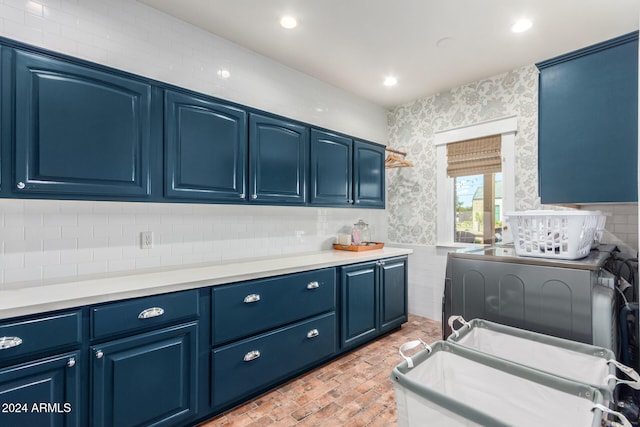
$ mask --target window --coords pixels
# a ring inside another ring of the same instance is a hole
[[[496,217],[496,207],[502,202],[501,145],[501,135],[496,135],[447,144],[447,176],[454,179],[454,210],[455,214],[454,229],[454,242],[461,243],[473,243],[490,244],[501,241],[501,228],[502,220],[501,216]]]
[[[502,190],[502,174],[498,172],[485,174],[460,176],[454,177],[454,207],[455,213],[454,232],[454,242],[461,243],[471,243],[490,244],[502,241]]]
[[[514,210],[515,159],[514,150],[515,132],[517,128],[517,117],[511,117],[462,128],[436,133],[435,137],[437,161],[438,222],[437,227],[437,245],[454,246],[462,244],[490,244],[502,241],[504,234],[502,228],[502,214]]]

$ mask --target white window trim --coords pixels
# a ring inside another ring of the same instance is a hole
[[[517,130],[517,116],[511,116],[477,124],[434,133],[435,140],[437,163],[437,246],[464,247],[472,245],[453,242],[455,229],[454,218],[454,179],[448,177],[446,172],[447,166],[446,145],[450,143],[500,134],[501,138],[502,171],[503,187],[503,212],[510,212],[515,210],[515,137]],[[505,234],[503,242],[507,242],[509,238]]]

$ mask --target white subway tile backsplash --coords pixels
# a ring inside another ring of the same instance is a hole
[[[106,261],[117,260],[122,259],[122,248],[118,247],[102,247],[98,248],[93,248],[93,259],[96,261]]]
[[[19,282],[24,282],[37,281],[43,279],[43,266],[35,266],[37,267],[8,268],[3,270],[3,280],[5,281],[3,285]],[[12,267],[15,265],[12,262]]]
[[[60,264],[76,264],[89,263],[93,261],[93,255],[91,251],[84,250],[78,249],[73,250],[67,250],[61,251],[60,256]]]
[[[107,261],[95,261],[91,262],[84,262],[77,264],[77,273],[79,276],[88,275],[102,274],[108,271],[107,265]]]
[[[73,277],[77,275],[77,264],[60,264],[58,265],[46,265],[42,267],[42,271],[43,279],[51,279]]]
[[[603,243],[613,243],[617,244],[621,242],[633,250],[638,251],[638,205],[634,203],[627,203],[623,204],[603,204],[585,205],[580,208],[595,211],[601,211],[606,217],[605,230],[607,231],[603,239]]]
[[[161,261],[161,257],[157,256],[148,256],[144,258],[134,258],[135,264],[135,269],[144,269],[162,267]]]
[[[362,218],[369,222],[373,228],[385,229],[386,215],[385,211],[315,208],[293,208],[266,206],[100,202],[25,200],[0,200],[0,223],[12,226],[0,228],[2,240],[2,269],[2,285],[25,280],[59,279],[68,274],[72,276],[211,262],[216,263],[228,260],[329,249],[338,231]],[[140,249],[140,232],[147,230],[154,232],[154,246],[150,249]]]
[[[59,238],[61,239],[47,239],[43,240],[43,250],[46,251],[73,250],[77,249],[77,239],[65,239]]]
[[[79,250],[91,249],[96,248],[104,248],[108,246],[108,237],[89,237],[85,238],[77,238],[77,246]]]
[[[23,241],[25,238],[24,225],[12,224],[14,225],[3,227],[0,231],[0,237],[4,242]]]
[[[25,228],[24,233],[24,238],[27,240],[50,240],[57,239],[61,238],[61,227],[57,226],[36,226],[34,227],[29,227]]]
[[[21,4],[19,7],[11,2],[5,2],[2,4],[0,4],[0,15],[3,21],[11,21],[18,24],[23,24],[25,17],[25,13],[23,9],[24,4]],[[25,3],[21,2],[19,3]]]
[[[107,268],[109,272],[115,272],[130,271],[135,270],[136,267],[135,260],[131,259],[115,259],[107,261]]]

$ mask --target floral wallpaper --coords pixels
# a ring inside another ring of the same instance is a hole
[[[514,115],[518,117],[518,130],[516,136],[516,193],[515,208],[519,210],[539,208],[537,166],[537,132],[538,70],[533,64],[510,72],[455,88],[451,90],[427,97],[393,108],[388,115],[389,138],[388,147],[408,152],[407,159],[414,163],[414,168],[387,169],[387,207],[389,226],[389,240],[393,242],[435,246],[437,225],[436,164],[434,133]]]

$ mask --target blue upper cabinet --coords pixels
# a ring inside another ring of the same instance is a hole
[[[15,174],[14,191],[23,194],[50,194],[54,196],[143,199],[150,195],[150,126],[152,85],[116,74],[46,56],[15,50]]]
[[[249,153],[250,201],[254,202],[272,204],[290,204],[301,205],[306,203],[306,181],[308,158],[309,136],[309,128],[301,125],[277,118],[254,114],[250,114]]]
[[[311,205],[335,206],[339,207],[350,206],[369,208],[385,208],[385,178],[384,169],[385,151],[383,146],[364,141],[354,140],[349,137],[319,130],[311,129],[310,201]]]
[[[638,33],[636,32],[537,64],[540,70],[539,85],[539,189],[542,203],[637,202],[638,86]]]
[[[356,207],[377,208],[385,208],[385,147],[362,141],[355,140],[354,143],[354,202]]]
[[[217,201],[239,202],[246,199],[247,146],[247,113],[241,109],[221,104],[203,96],[195,96],[168,90],[165,94],[165,196],[171,198]]]
[[[353,203],[353,140],[347,137],[312,129],[310,155],[311,160],[310,171],[310,203],[321,205],[348,206]]]

